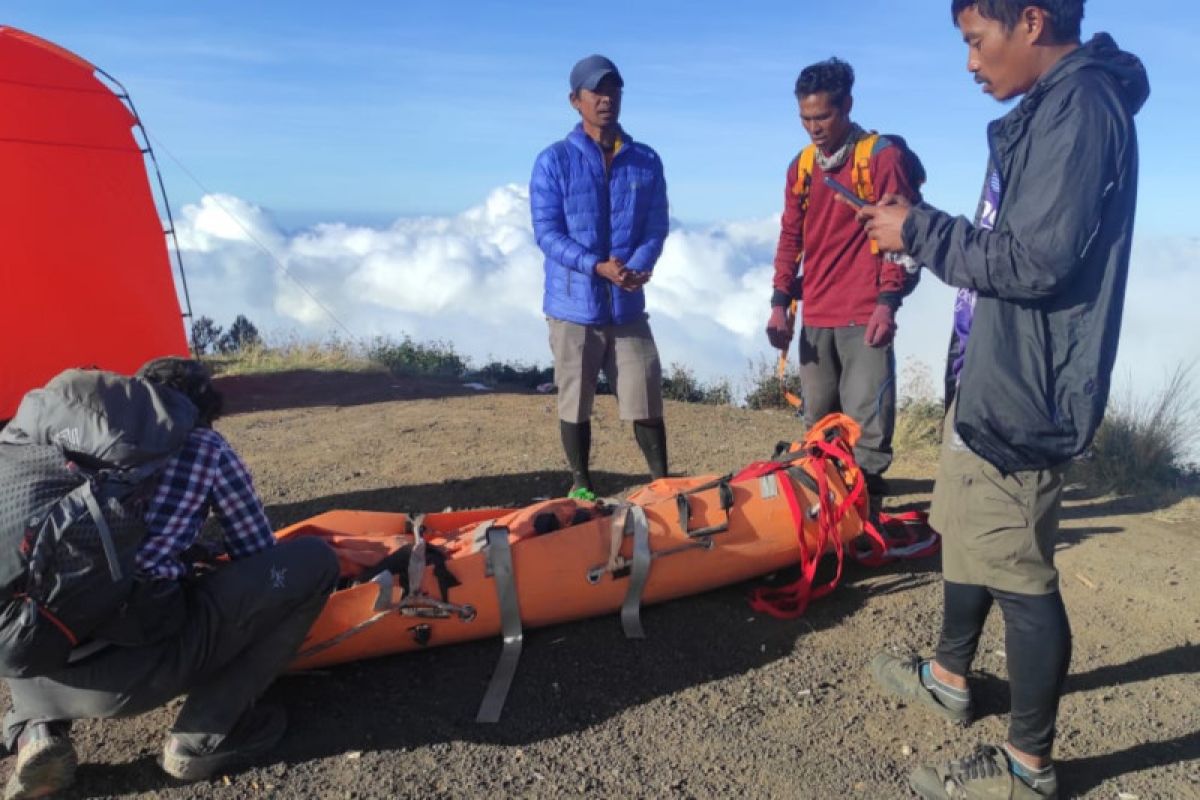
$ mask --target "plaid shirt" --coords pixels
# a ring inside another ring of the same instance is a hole
[[[182,449],[168,461],[159,479],[158,489],[148,505],[144,517],[149,532],[136,555],[136,565],[140,576],[156,579],[178,579],[188,574],[189,568],[178,557],[194,543],[210,511],[214,511],[223,526],[227,551],[234,560],[252,555],[273,545],[275,541],[271,525],[254,490],[251,477],[245,465],[223,437],[211,429],[197,428],[190,433]]]

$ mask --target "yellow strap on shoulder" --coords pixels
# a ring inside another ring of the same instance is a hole
[[[870,159],[880,137],[878,133],[872,132],[856,142],[853,155],[851,178],[852,185],[857,196],[869,203],[873,203],[877,201],[870,168]],[[872,239],[869,243],[872,255],[879,255],[878,244]]]
[[[798,155],[796,161],[797,166],[796,179],[792,187],[792,191],[799,199],[800,208],[802,213],[807,213],[810,188],[815,162],[816,145],[808,144]],[[801,262],[803,249],[797,255],[797,263]]]
[[[873,132],[862,138],[855,144],[851,178],[855,192],[862,199],[870,203],[876,202],[875,192],[870,169],[870,158],[879,139],[879,134]]]
[[[810,186],[815,163],[815,145],[809,144],[799,154],[797,158],[797,176],[792,188],[793,194],[807,196]]]

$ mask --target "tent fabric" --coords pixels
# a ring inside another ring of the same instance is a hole
[[[128,374],[153,356],[189,353],[161,219],[156,208],[143,155],[133,133],[135,117],[118,96],[95,76],[95,66],[60,47],[14,28],[0,26],[0,421],[11,418],[22,395],[66,368],[94,366]]]

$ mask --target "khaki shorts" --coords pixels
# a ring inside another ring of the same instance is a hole
[[[584,325],[548,318],[550,346],[553,354],[560,420],[579,424],[590,419],[599,373],[602,367],[617,397],[620,419],[629,421],[659,419],[663,416],[662,371],[658,352],[647,318],[620,325]]]
[[[943,576],[946,581],[987,587],[1013,593],[1041,596],[1058,589],[1058,572],[1054,565],[1054,551],[1066,465],[1005,475],[967,448],[953,428],[954,405],[947,414],[930,516],[931,526],[943,536]]]

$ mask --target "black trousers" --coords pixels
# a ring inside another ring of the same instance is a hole
[[[963,676],[967,674],[975,657],[984,623],[993,603],[999,603],[1005,625],[1005,645],[1011,695],[1009,741],[1016,749],[1040,757],[1051,757],[1059,699],[1071,658],[1071,630],[1060,592],[1041,595],[1014,594],[982,586],[944,582],[944,621],[936,656],[937,662],[948,671]]]
[[[320,539],[303,538],[282,542],[261,553],[233,562],[185,586],[189,614],[181,632],[160,642],[137,647],[112,646],[47,677],[8,680],[13,706],[4,722],[6,743],[12,750],[24,726],[32,722],[67,723],[75,719],[125,717],[140,714],[162,705],[181,694],[188,695],[171,730],[191,747],[206,751],[215,748],[293,656],[338,580],[338,562],[332,550]]]

